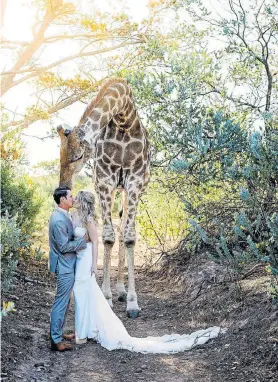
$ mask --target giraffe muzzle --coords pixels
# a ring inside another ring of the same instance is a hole
[[[82,155],[76,158],[74,158],[71,160],[71,164],[72,163],[76,162],[82,159],[84,155],[83,153]]]

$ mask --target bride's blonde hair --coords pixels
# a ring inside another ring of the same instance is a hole
[[[96,206],[95,197],[92,192],[86,191],[79,191],[76,197],[76,199],[80,207],[78,208],[79,212],[78,214],[82,224],[83,224],[85,227],[88,222],[88,219],[92,218],[93,219],[95,224],[97,224],[97,219]]]

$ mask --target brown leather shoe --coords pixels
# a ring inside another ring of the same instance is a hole
[[[69,333],[71,334],[63,334],[63,338],[68,341],[71,341],[75,339],[75,334],[73,333]]]
[[[59,351],[62,352],[66,351],[71,350],[73,349],[72,345],[68,343],[61,341],[63,342],[57,343],[59,344],[52,343],[51,345],[51,349],[55,351]]]

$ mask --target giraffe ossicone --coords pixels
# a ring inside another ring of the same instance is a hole
[[[61,139],[60,158],[60,185],[72,185],[74,174],[78,173],[90,158],[93,162],[93,181],[99,200],[103,224],[104,261],[103,268],[104,273],[102,288],[104,295],[112,307],[112,296],[110,284],[111,253],[115,240],[115,234],[112,222],[112,207],[116,189],[121,191],[123,211],[119,239],[119,256],[117,288],[120,300],[127,300],[127,313],[129,317],[137,317],[140,309],[137,302],[137,297],[135,289],[134,264],[134,247],[136,240],[136,231],[135,226],[137,206],[140,196],[149,182],[150,174],[150,144],[147,132],[138,116],[134,103],[131,90],[125,79],[113,77],[105,81],[100,88],[95,98],[90,102],[80,120],[79,124],[66,135],[64,127],[58,131]],[[125,254],[127,258],[128,272],[128,290],[127,294],[124,285],[124,276]]]

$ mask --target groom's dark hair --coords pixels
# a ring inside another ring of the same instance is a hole
[[[67,192],[72,190],[70,188],[65,186],[66,187],[59,187],[54,190],[53,197],[55,201],[59,206],[60,202],[61,197],[65,197],[67,196]]]

